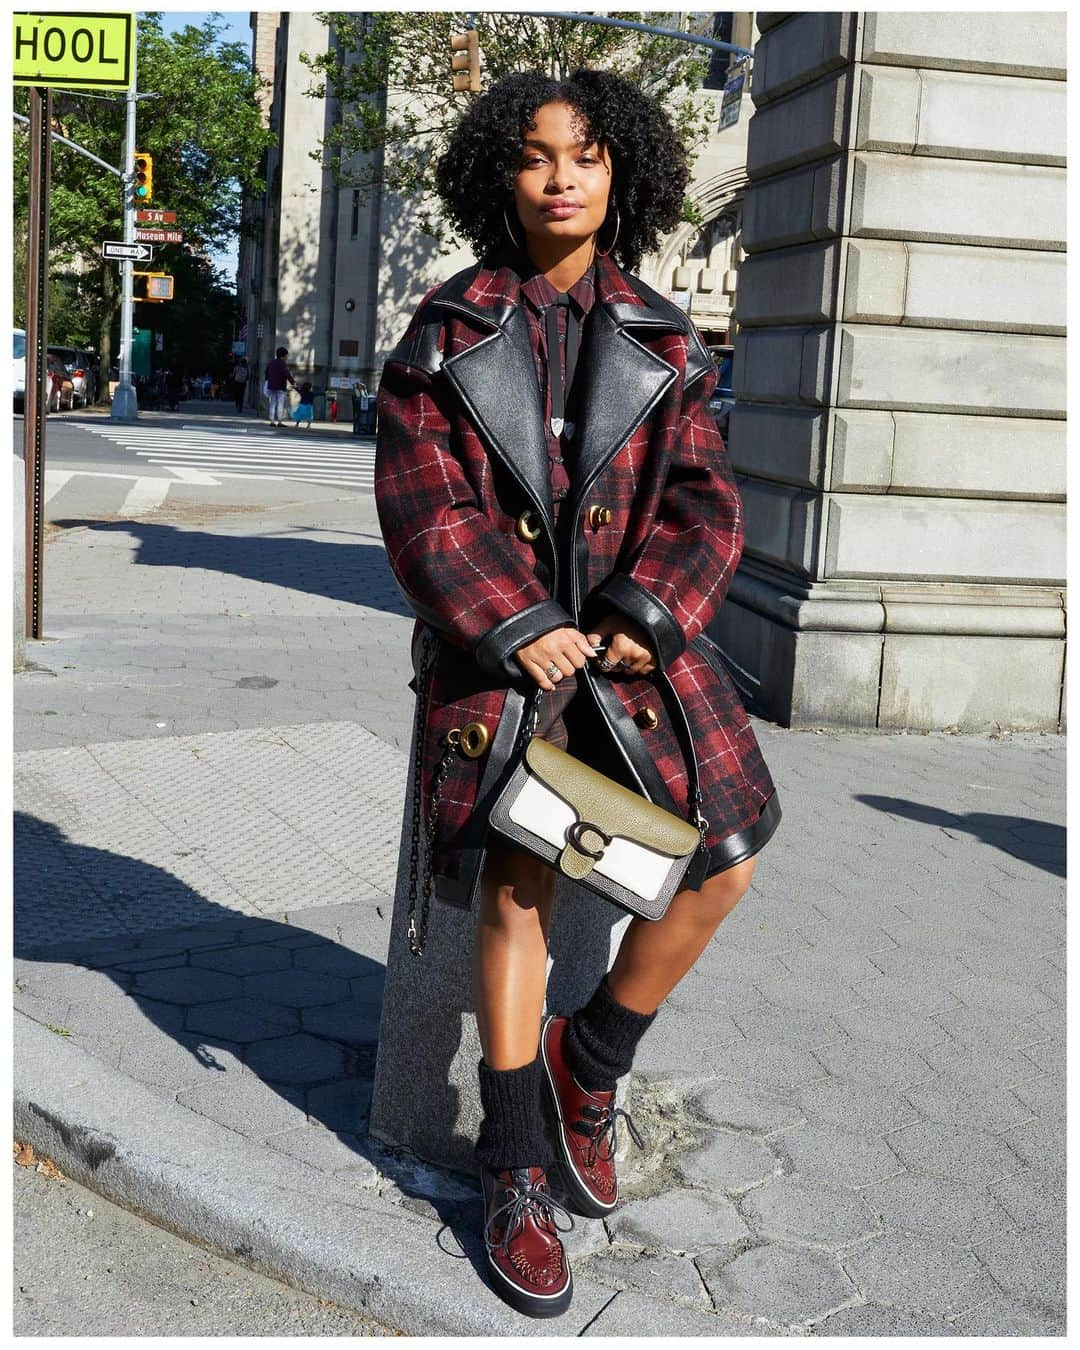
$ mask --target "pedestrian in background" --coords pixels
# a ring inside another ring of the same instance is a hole
[[[314,392],[312,383],[306,381],[300,386],[299,395],[299,402],[292,414],[293,420],[299,425],[304,424],[310,430],[314,415],[313,399]]]
[[[276,349],[275,357],[267,364],[265,384],[269,404],[268,415],[270,425],[280,427],[285,425],[284,420],[286,404],[286,391],[289,385],[296,389],[296,382],[285,360],[288,354],[287,348],[279,345]]]
[[[174,367],[168,367],[165,378],[165,388],[168,411],[174,412],[178,411],[182,395],[182,381],[180,372]]]
[[[384,367],[379,393],[374,488],[389,564],[417,616],[413,648],[419,698],[412,766],[437,898],[475,910],[473,998],[482,1055],[478,1068],[482,1121],[477,1142],[488,1265],[496,1291],[519,1312],[543,1318],[564,1312],[572,1297],[571,1265],[560,1235],[570,1211],[604,1218],[618,1203],[615,1093],[647,1028],[749,886],[757,858],[781,820],[778,798],[747,715],[722,658],[705,633],[724,600],[743,548],[743,510],[737,484],[709,405],[718,373],[690,317],[632,272],[680,223],[689,172],[686,153],[663,107],[634,83],[607,72],[580,68],[564,83],[539,72],[513,72],[472,101],[436,165],[435,187],[455,231],[471,242],[479,260],[428,292]],[[555,871],[540,859],[490,835],[489,806],[520,760],[532,732],[696,825],[702,837],[693,867],[660,919],[631,918],[610,969],[572,1016],[543,1016]],[[409,944],[421,953],[424,912],[418,899]],[[557,1161],[565,1194],[553,1197],[546,1174]]]
[[[242,413],[243,409],[249,373],[247,361],[244,357],[240,357],[234,364],[231,377],[232,381],[236,413]]]

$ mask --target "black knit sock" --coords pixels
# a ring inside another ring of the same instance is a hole
[[[511,1168],[547,1166],[550,1161],[542,1123],[542,1066],[538,1056],[531,1063],[509,1070],[494,1070],[482,1058],[478,1065],[481,1104],[484,1114],[474,1154],[481,1166],[501,1170]]]
[[[614,1091],[618,1079],[630,1070],[638,1042],[658,1014],[641,1014],[620,1004],[611,993],[605,975],[587,1004],[572,1015],[567,1030],[566,1052],[574,1076],[582,1087],[590,1091]]]

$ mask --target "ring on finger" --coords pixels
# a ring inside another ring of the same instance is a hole
[[[556,663],[552,662],[545,668],[545,674],[548,679],[554,682],[562,678],[563,673]]]

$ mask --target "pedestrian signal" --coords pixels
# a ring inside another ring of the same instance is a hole
[[[153,199],[153,157],[144,152],[136,152],[134,163],[134,175],[133,196],[137,205],[146,205]]]
[[[174,296],[174,277],[169,274],[147,274],[147,298],[158,300],[172,300]]]
[[[453,85],[454,91],[481,92],[481,86],[478,35],[473,27],[464,32],[451,34]]]

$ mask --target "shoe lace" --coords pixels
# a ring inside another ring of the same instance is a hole
[[[608,1161],[614,1157],[617,1149],[617,1123],[619,1116],[624,1119],[632,1140],[639,1149],[644,1149],[644,1142],[630,1114],[621,1108],[609,1104],[601,1105],[587,1103],[581,1109],[582,1119],[575,1121],[571,1127],[573,1131],[591,1140],[586,1163],[591,1167],[599,1160]]]
[[[527,1217],[531,1216],[547,1226],[548,1230],[556,1234],[570,1231],[575,1225],[572,1213],[548,1192],[532,1185],[524,1173],[512,1172],[511,1198],[492,1212],[485,1226],[484,1239],[488,1248],[508,1254],[509,1243],[518,1232]],[[501,1241],[493,1241],[494,1231],[503,1226],[504,1232]],[[556,1211],[564,1215],[570,1222],[564,1226],[559,1226]]]

